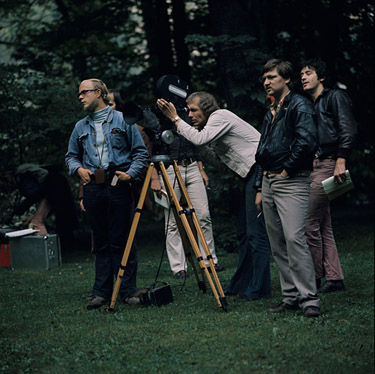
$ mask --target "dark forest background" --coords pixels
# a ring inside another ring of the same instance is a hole
[[[64,166],[64,158],[69,137],[76,121],[85,116],[75,96],[81,80],[94,77],[101,79],[111,88],[119,89],[126,101],[133,101],[143,106],[153,106],[157,98],[155,85],[159,77],[165,74],[175,74],[190,83],[192,90],[204,90],[214,94],[221,105],[235,112],[260,130],[259,126],[266,110],[264,93],[259,78],[262,65],[271,57],[289,59],[296,68],[296,90],[300,89],[298,80],[301,61],[307,58],[319,56],[326,61],[330,71],[330,83],[345,89],[352,99],[354,112],[359,131],[358,144],[348,163],[356,188],[340,199],[349,206],[367,206],[373,203],[374,109],[374,2],[359,0],[202,0],[194,1],[172,0],[81,0],[18,0],[8,1],[0,0],[0,139],[1,161],[0,171],[13,170],[21,163],[31,162]],[[229,214],[233,208],[238,185],[235,177],[230,172],[222,174],[208,167],[211,184],[210,197],[213,215]],[[1,195],[0,220],[5,223],[18,197]],[[74,195],[78,191],[78,179],[69,177]]]

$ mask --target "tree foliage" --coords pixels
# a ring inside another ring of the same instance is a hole
[[[75,95],[80,79],[99,77],[110,87],[120,89],[126,101],[134,101],[145,106],[153,105],[156,99],[155,83],[163,74],[176,74],[190,82],[193,90],[205,90],[214,93],[220,104],[235,112],[258,128],[265,112],[264,93],[258,79],[262,65],[269,57],[281,57],[289,60],[296,66],[297,90],[299,65],[304,58],[320,56],[328,63],[332,84],[339,82],[345,85],[353,101],[354,113],[359,125],[360,139],[358,150],[355,155],[354,173],[361,181],[361,195],[365,199],[372,198],[373,174],[367,170],[373,166],[373,136],[372,125],[374,121],[373,90],[373,20],[374,6],[372,2],[361,0],[286,0],[282,2],[274,0],[198,0],[194,1],[168,0],[83,0],[78,2],[73,0],[0,0],[0,91],[2,99],[0,103],[0,145],[3,156],[1,169],[6,170],[24,162],[62,163],[69,135],[75,122],[82,116]],[[235,181],[212,171],[214,186],[222,186],[214,191],[215,199],[222,197],[237,185]]]

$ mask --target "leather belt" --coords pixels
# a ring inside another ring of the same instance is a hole
[[[337,158],[337,154],[335,153],[331,153],[329,154],[317,155],[316,153],[315,158],[318,159],[323,160],[326,159],[332,159],[336,160]]]
[[[295,177],[310,176],[311,172],[310,170],[302,170],[297,172],[292,176]],[[264,173],[263,173],[266,178],[273,178],[269,175],[281,174],[282,170],[271,170],[269,171],[264,171]]]
[[[177,161],[177,164],[182,166],[186,167],[196,161],[197,160],[193,157],[189,158],[183,159]]]
[[[310,176],[311,172],[310,170],[304,170],[300,171],[294,174],[293,176],[297,177]]]
[[[281,173],[283,169],[279,169],[281,170],[274,170],[264,171],[263,175],[268,177],[271,174],[281,174]]]

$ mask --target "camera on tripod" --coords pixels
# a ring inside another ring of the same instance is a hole
[[[144,120],[143,125],[152,145],[152,161],[155,162],[163,161],[168,163],[172,161],[170,158],[168,147],[173,142],[175,129],[173,125],[163,114],[156,105],[149,107],[143,107],[133,102],[129,102],[124,104],[123,112],[125,121],[129,124],[134,124],[140,120]],[[183,120],[188,121],[188,109],[186,105],[186,99],[190,93],[190,88],[188,84],[177,76],[173,75],[165,75],[159,78],[156,87],[158,97],[164,99],[173,103],[176,109],[178,114]]]

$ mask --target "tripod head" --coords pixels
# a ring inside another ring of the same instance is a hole
[[[176,131],[173,124],[166,118],[156,105],[149,107],[143,107],[133,102],[128,102],[124,104],[124,118],[127,123],[132,125],[141,120],[144,120],[143,126],[152,144],[152,161],[156,163],[162,161],[168,163],[172,162],[168,146],[174,141]],[[188,109],[186,105],[186,99],[190,93],[190,89],[188,84],[177,76],[173,75],[165,75],[160,77],[156,85],[157,93],[158,98],[162,98],[173,103],[180,117],[185,121],[189,121],[188,114]]]

